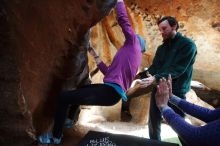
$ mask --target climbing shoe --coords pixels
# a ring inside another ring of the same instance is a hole
[[[61,142],[61,138],[57,138],[53,137],[52,133],[45,133],[47,134],[40,135],[37,139],[38,143],[43,144],[60,144]]]

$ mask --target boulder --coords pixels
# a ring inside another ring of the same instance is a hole
[[[87,48],[89,39],[87,35],[88,30],[105,16],[106,16],[116,3],[116,0],[85,0],[81,1],[73,0],[51,0],[47,1],[43,0],[34,1],[22,0],[1,0],[0,3],[0,89],[1,96],[0,101],[0,145],[21,146],[25,146],[36,145],[35,140],[36,136],[48,130],[51,126],[53,119],[57,96],[59,92],[65,89],[73,89],[79,86],[90,83],[87,53]]]

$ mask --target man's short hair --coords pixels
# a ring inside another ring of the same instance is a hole
[[[165,16],[161,18],[157,23],[158,25],[162,22],[166,20],[167,20],[170,26],[173,27],[175,24],[177,26],[176,31],[178,30],[179,26],[178,22],[175,17],[169,16]]]

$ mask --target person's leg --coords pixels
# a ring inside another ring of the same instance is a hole
[[[129,110],[130,106],[131,101],[129,97],[127,101],[124,101],[122,100],[121,115],[121,121],[123,121],[127,122],[131,121],[132,117],[131,113],[130,112],[130,108]]]
[[[154,88],[151,95],[150,105],[149,120],[148,125],[149,129],[149,133],[150,139],[161,140],[160,134],[161,130],[161,114],[157,106],[156,105],[155,96],[156,92],[156,88]]]
[[[185,116],[184,112],[174,105],[169,103],[167,104],[178,114],[182,117],[184,118]],[[174,93],[174,95],[175,95],[183,99],[186,99],[185,95],[181,94]],[[187,146],[187,145],[182,138],[178,136],[179,139],[182,145],[183,146]]]
[[[67,111],[69,104],[80,105],[97,105],[108,106],[116,104],[121,98],[120,96],[113,87],[103,84],[90,84],[92,85],[85,86],[76,90],[70,91],[66,91],[62,92],[59,98],[59,103],[57,109],[56,115],[55,115],[53,131],[53,136],[57,138],[60,138],[62,134],[62,131],[67,112]]]
[[[65,127],[68,128],[72,128],[78,120],[80,112],[80,106],[78,105],[70,105],[69,108],[67,117],[65,121]]]
[[[68,114],[68,118],[72,120],[76,120],[77,121],[80,111],[80,109],[79,105],[70,105]]]
[[[168,101],[168,105],[178,114],[182,117],[184,118],[185,116],[184,112],[174,105],[169,103]],[[182,99],[186,99],[185,95],[176,93],[172,93],[175,95],[181,98]]]

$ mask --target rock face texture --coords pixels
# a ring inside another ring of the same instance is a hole
[[[86,48],[89,40],[85,33],[106,15],[107,15],[116,2],[116,0],[62,0],[64,1],[55,0],[43,1],[45,0],[34,1],[22,0],[24,1],[2,0],[0,2],[0,93],[0,134],[0,145],[10,145],[23,146],[34,145],[34,139],[37,135],[46,131],[51,126],[57,95],[63,89],[72,89],[82,85],[90,83],[89,76],[87,52]]]
[[[117,23],[115,11],[111,12],[109,16],[100,21],[105,16],[115,4],[117,0],[40,0],[34,1],[22,0],[0,0],[0,119],[0,145],[21,146],[28,146],[35,145],[34,140],[37,135],[47,131],[51,126],[58,93],[62,90],[67,89],[72,89],[91,82],[89,78],[89,71],[91,72],[93,83],[102,81],[102,74],[98,72],[95,64],[91,56],[87,57],[86,47],[88,44],[88,30],[98,22],[96,26],[92,28],[91,35],[91,43],[95,47],[106,64],[110,64],[118,48],[122,45],[124,38],[120,28]],[[210,88],[216,91],[220,91],[220,67],[219,63],[220,59],[219,55],[220,49],[220,17],[219,0],[179,0],[175,1],[163,0],[126,0],[128,15],[132,25],[135,31],[146,39],[148,50],[143,56],[141,70],[151,64],[154,54],[158,45],[160,45],[162,40],[155,21],[164,15],[171,15],[177,17],[180,23],[180,32],[192,38],[196,43],[198,47],[198,56],[195,64],[194,79],[201,82]],[[149,99],[147,96],[134,101],[132,113],[138,116],[131,120],[134,122],[145,124],[147,121],[147,115]],[[119,103],[111,108],[98,108],[99,113],[104,116],[107,120],[119,120],[121,103]],[[63,144],[67,145],[76,143],[71,141]],[[77,133],[74,138],[80,138]],[[146,103],[140,108],[141,103]]]

